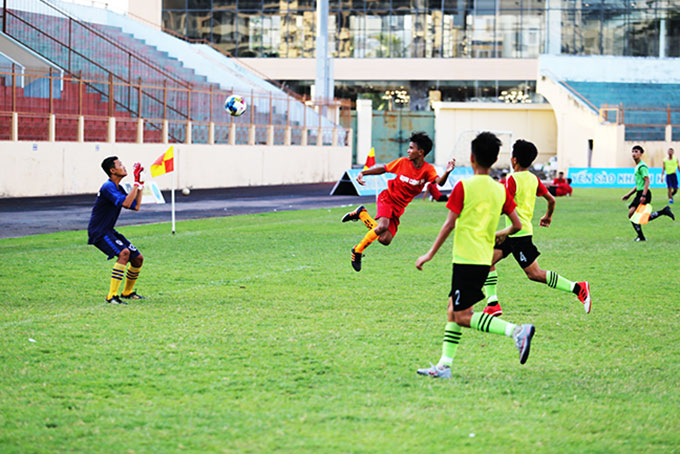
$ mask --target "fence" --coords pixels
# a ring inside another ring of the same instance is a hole
[[[248,108],[243,116],[231,117],[224,109],[224,101],[232,92],[208,87],[196,88],[145,83],[140,79],[135,83],[120,81],[110,75],[107,80],[68,76],[9,66],[0,66],[0,140],[91,141],[151,143],[175,143],[299,145],[344,145],[348,143],[348,133],[351,123],[351,102],[347,100],[334,100],[326,102],[313,102],[304,98],[300,101],[290,97],[276,97],[270,92],[238,93],[246,99]],[[119,102],[122,96],[126,103]]]
[[[680,107],[672,107],[669,105],[665,107],[637,107],[625,106],[622,104],[615,106],[605,104],[599,108],[599,114],[602,121],[611,122],[625,126],[625,139],[630,141],[634,140],[647,141],[662,141],[666,140],[666,127],[671,126],[671,140],[676,141],[680,141]]]

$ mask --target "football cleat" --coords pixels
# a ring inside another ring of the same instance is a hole
[[[106,302],[109,303],[123,305],[127,305],[127,303],[123,301],[121,301],[119,297],[114,295],[110,299],[106,299]]]
[[[579,290],[577,294],[579,300],[583,303],[585,312],[590,314],[591,306],[591,297],[590,293],[589,284],[587,281],[577,283]]]
[[[674,221],[675,219],[675,217],[670,208],[671,207],[667,205],[662,211],[662,213],[668,216]]]
[[[641,242],[646,241],[646,238],[643,236],[639,236],[637,237],[632,241],[637,242]]]
[[[135,300],[139,300],[146,299],[146,298],[138,294],[134,291],[133,292],[127,295],[125,295],[121,294],[121,298],[126,299]]]
[[[524,364],[527,360],[530,352],[530,347],[531,341],[535,332],[535,326],[528,324],[524,324],[516,327],[512,337],[515,340],[516,346],[519,352],[519,358],[520,364]]]
[[[354,270],[358,272],[362,269],[361,268],[362,253],[356,252],[354,247],[353,249],[352,247],[351,259],[351,263]]]
[[[493,302],[495,303],[490,303],[484,308],[483,313],[490,315],[494,317],[501,316],[503,312],[501,307],[499,303],[497,302]]]
[[[365,207],[362,205],[353,211],[346,213],[343,217],[341,221],[344,223],[350,221],[357,222],[360,218],[360,213],[364,211],[367,211]]]
[[[438,378],[451,379],[451,368],[445,365],[441,365],[436,366],[432,364],[430,368],[417,369],[417,373],[420,375],[424,375],[429,376],[433,378]]]

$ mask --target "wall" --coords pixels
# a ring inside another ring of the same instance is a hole
[[[626,167],[629,163],[630,155],[625,155],[619,151],[623,142],[625,129],[623,125],[600,122],[599,115],[581,101],[570,95],[568,91],[546,76],[540,76],[537,85],[537,92],[546,98],[554,110],[557,123],[557,145],[558,169],[564,169],[570,167],[589,167],[588,159],[589,139],[593,140],[593,148],[590,166],[595,167]]]
[[[445,80],[535,80],[538,66],[538,59],[499,59],[437,58],[433,59],[407,58],[372,59],[368,58],[334,58],[334,80],[376,80],[380,81],[391,80],[420,80],[424,81]],[[239,58],[242,62],[275,80],[312,80],[315,73],[315,58]]]
[[[154,26],[159,29],[161,28],[161,20],[162,0],[146,0],[142,1],[134,0],[128,0],[128,13],[134,17],[138,18],[150,25]]]
[[[453,154],[458,165],[469,165],[470,143],[478,131],[505,131],[513,134],[496,134],[505,142],[513,141],[521,138],[533,142],[539,150],[539,155],[535,162],[544,163],[557,152],[556,140],[557,134],[557,127],[551,106],[546,104],[535,105],[531,104],[477,103],[451,103],[437,102],[432,104],[435,110],[435,164],[444,166]],[[510,159],[511,143],[505,143],[496,166],[509,167]]]
[[[658,141],[650,142],[640,141],[636,142],[630,141],[625,141],[622,146],[623,152],[629,162],[625,167],[634,167],[634,163],[631,156],[632,147],[635,145],[640,145],[645,151],[641,159],[650,167],[657,167],[661,168],[663,164],[663,160],[667,158],[667,152],[668,148],[674,148],[676,158],[680,152],[680,142],[674,142],[670,141],[662,142]]]
[[[195,145],[175,144],[177,187],[206,188],[326,182],[337,181],[345,170],[351,168],[351,147],[278,146],[216,145]],[[140,161],[147,169],[170,145],[156,144],[127,144],[50,142],[0,142],[0,159],[3,165],[0,171],[0,197],[17,197],[96,193],[106,177],[100,165],[105,156],[116,155],[121,159],[131,175],[133,162]],[[161,189],[170,189],[172,182],[170,173],[155,179]]]
[[[630,57],[604,56],[591,56],[541,55],[538,60],[538,66],[542,75],[547,69],[561,80],[596,82],[622,82],[634,83],[639,82],[646,83],[650,82],[659,83],[680,83],[680,58]]]

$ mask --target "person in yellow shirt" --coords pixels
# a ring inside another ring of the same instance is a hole
[[[462,327],[513,338],[518,349],[520,365],[528,360],[531,342],[536,329],[532,324],[517,325],[481,312],[473,312],[473,306],[484,299],[483,286],[492,263],[494,242],[504,240],[507,236],[520,230],[522,225],[516,210],[516,204],[505,188],[489,176],[490,168],[497,160],[501,142],[492,132],[482,132],[473,140],[470,160],[474,173],[473,177],[456,183],[447,203],[448,215],[436,239],[428,252],[416,260],[415,267],[421,271],[423,265],[432,259],[454,229],[453,260],[453,271],[447,309],[447,318],[441,356],[437,365],[417,370],[418,374],[438,378],[449,379],[452,375],[451,371],[457,348],[463,333]],[[511,224],[500,231],[495,231],[502,213],[508,214]]]
[[[517,140],[513,145],[511,161],[513,172],[506,180],[506,188],[517,204],[517,211],[522,223],[522,229],[518,232],[511,235],[503,242],[495,245],[493,261],[484,289],[487,299],[487,306],[483,311],[493,316],[502,315],[502,310],[498,300],[496,287],[498,280],[498,276],[495,266],[498,262],[512,253],[515,259],[530,280],[546,284],[550,287],[562,291],[574,293],[583,304],[585,312],[589,313],[591,309],[591,300],[589,283],[585,281],[581,282],[572,282],[555,272],[541,269],[537,260],[540,253],[532,241],[533,235],[532,221],[537,197],[544,197],[548,204],[546,214],[540,218],[539,226],[549,227],[551,223],[555,205],[555,199],[536,175],[530,172],[529,168],[538,155],[538,151],[533,143],[523,140]],[[506,225],[511,224],[508,218]]]
[[[666,181],[669,203],[674,204],[673,196],[678,192],[678,184],[677,171],[680,167],[678,160],[674,155],[674,148],[668,148],[668,159],[663,160],[662,173],[662,179],[665,172],[666,176]]]

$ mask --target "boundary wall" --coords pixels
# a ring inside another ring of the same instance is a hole
[[[175,172],[160,176],[154,179],[162,190],[171,189],[173,176],[177,178],[177,188],[189,187],[193,189],[329,182],[337,181],[351,165],[351,147],[343,146],[276,146],[173,144],[175,155]],[[150,164],[167,150],[170,144],[83,143],[72,142],[0,142],[0,159],[3,163],[0,173],[0,197],[24,197],[96,193],[107,177],[100,166],[103,159],[112,155],[118,156],[127,168],[129,175],[124,181],[132,182],[132,164],[138,161],[145,166],[150,181]]]

